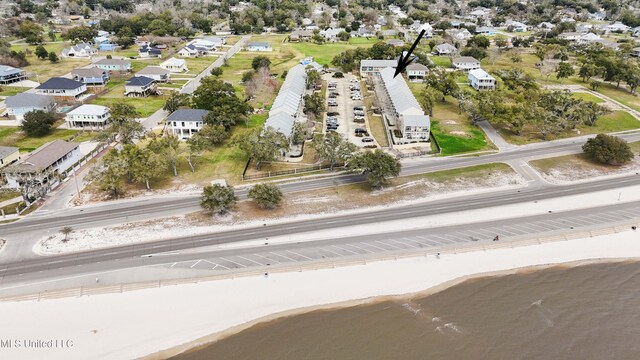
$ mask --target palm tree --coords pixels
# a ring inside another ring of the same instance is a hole
[[[65,238],[64,237],[63,241],[65,244],[68,240],[68,235],[73,232],[73,231],[72,227],[66,226],[60,230],[60,233],[64,234]]]

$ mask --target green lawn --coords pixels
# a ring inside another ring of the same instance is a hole
[[[432,120],[431,124],[432,126],[431,130],[439,145],[442,151],[442,155],[449,155],[484,150],[488,147],[488,145],[482,130],[475,128],[470,128],[468,131],[468,135],[462,136],[446,134],[448,133],[443,130],[437,120]]]
[[[205,56],[207,57],[191,58],[185,58],[189,70],[188,74],[199,74],[215,61],[219,57],[215,56]]]
[[[28,45],[13,45],[10,50],[21,51],[25,51],[29,50],[32,53],[26,57],[30,65],[22,68],[35,76],[30,80],[38,81],[42,83],[52,77],[57,77],[62,76],[68,73],[73,69],[87,65],[90,63],[89,59],[78,59],[62,58],[61,55],[62,49],[70,46],[70,43],[65,42],[63,43],[45,44],[44,46],[47,51],[56,53],[61,61],[54,64],[47,60],[39,60],[34,54],[36,46]]]
[[[17,127],[2,127],[0,130],[0,145],[18,147],[21,152],[30,152],[47,143],[59,139],[68,140],[77,132],[76,130],[58,129],[54,130],[51,134],[43,137],[28,137],[21,133]]]
[[[107,96],[112,93],[110,92],[103,96],[99,97],[91,101],[92,104],[107,106],[111,106],[116,103],[125,103],[134,106],[139,113],[141,118],[148,117],[159,109],[164,105],[165,101],[164,96],[155,96],[144,98],[136,98],[124,97],[123,93],[124,87],[121,88],[117,87],[112,90],[112,92],[117,92],[121,95],[118,97],[115,96],[111,97]]]
[[[375,39],[357,38],[353,38],[348,41],[350,42],[327,43],[320,45],[309,42],[289,43],[288,45],[294,49],[300,54],[300,58],[312,56],[316,62],[322,65],[326,64],[330,65],[332,59],[339,54],[347,50],[362,47],[370,47],[380,40]]]
[[[615,84],[602,83],[601,84],[596,91],[601,94],[613,99],[637,111],[640,111],[640,100],[637,95],[629,93],[624,87],[616,88]]]
[[[437,66],[448,68],[452,66],[452,62],[450,57],[446,56],[441,56],[433,55],[435,56],[430,56],[429,59]]]
[[[30,88],[23,87],[7,86],[6,85],[0,87],[0,96],[12,96],[21,93],[30,89]]]
[[[638,120],[626,111],[615,111],[599,118],[596,122],[595,126],[580,125],[578,128],[581,132],[590,134],[607,133],[636,129],[640,128],[640,121]]]
[[[592,102],[595,103],[602,103],[605,101],[604,100],[596,96],[589,93],[581,92],[575,92],[571,94],[574,98]]]
[[[475,166],[439,171],[406,177],[406,179],[426,179],[439,182],[446,181],[457,181],[462,178],[466,179],[485,178],[495,172],[513,173],[513,169],[505,163],[490,163]]]

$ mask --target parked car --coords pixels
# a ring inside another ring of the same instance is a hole
[[[364,111],[364,107],[360,106],[355,106],[353,107],[354,111]]]
[[[369,137],[366,137],[362,139],[362,142],[365,143],[371,143],[375,141],[373,139]]]
[[[365,114],[365,112],[363,111],[356,110],[358,111],[354,111],[354,114],[357,116],[364,116]]]
[[[368,131],[364,128],[356,128],[355,131],[355,133],[365,133]]]
[[[340,114],[337,112],[332,111],[334,112],[327,112],[327,116],[337,116]]]

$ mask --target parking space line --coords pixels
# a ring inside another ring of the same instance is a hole
[[[197,260],[195,263],[190,266],[190,268],[192,268],[198,265],[202,260]]]
[[[288,260],[294,262],[296,262],[296,260],[283,255],[279,253],[271,252],[269,253],[272,254]]]
[[[345,251],[349,252],[356,255],[360,255],[359,254],[350,250],[341,248],[341,247],[334,245],[330,245],[331,247],[339,249]]]
[[[349,247],[357,249],[365,252],[366,253],[373,253],[372,251],[362,247],[356,246],[352,244],[340,244],[343,246],[349,246]]]
[[[442,241],[435,240],[437,239],[432,239],[432,241],[436,241],[435,242],[440,244],[441,245],[447,245],[451,243],[451,241],[436,235],[429,235],[440,240]],[[443,241],[445,242],[440,242]]]
[[[288,250],[285,250],[285,251],[290,253],[304,258],[308,260],[312,260],[312,259],[304,255],[300,254],[299,253]]]
[[[178,262],[174,262],[170,267],[171,268],[173,268],[177,263]]]
[[[280,264],[280,262],[276,260],[268,258],[268,257],[263,256],[256,253],[252,255],[259,257],[260,257],[271,262],[276,262],[274,263]]]
[[[220,259],[242,267],[242,268],[246,268],[247,266],[244,265],[233,261],[222,257],[220,257]]]
[[[343,257],[343,255],[338,253],[336,253],[330,250],[325,247],[324,247],[322,248],[321,249],[321,250],[331,253],[340,257]]]
[[[368,246],[373,247],[375,248],[383,251],[387,251],[387,250],[378,246],[373,245],[373,244],[361,242],[361,244],[364,244]]]
[[[236,255],[237,257],[241,259],[246,260],[253,263],[258,265],[261,266],[266,265],[261,263],[260,263],[251,259],[249,259],[239,255]]]
[[[227,270],[231,270],[229,268],[220,264],[215,263],[215,266],[211,269],[214,270],[218,267],[221,267]]]

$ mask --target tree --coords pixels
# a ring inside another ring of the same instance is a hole
[[[61,241],[65,243],[68,241],[68,235],[72,233],[73,232],[73,228],[69,226],[65,226],[59,231],[64,235],[64,239]]]
[[[25,114],[23,120],[20,125],[20,129],[28,136],[35,137],[41,137],[49,134],[51,131],[56,119],[54,115],[48,112],[45,112],[41,110],[34,110],[36,111],[31,111]]]
[[[253,111],[251,106],[236,96],[235,90],[232,85],[222,81],[213,77],[207,77],[202,80],[201,84],[194,92],[192,98],[192,103],[194,108],[209,110],[211,111],[204,120],[205,124],[224,125],[228,130],[239,121],[246,120],[248,115]]]
[[[269,68],[271,63],[270,59],[267,57],[263,55],[259,55],[255,57],[254,57],[252,61],[252,68],[257,71],[258,69],[263,68]]]
[[[468,46],[463,49],[460,53],[460,55],[465,56],[469,56],[474,58],[480,61],[485,58],[487,57],[487,52],[484,48],[477,46]]]
[[[303,144],[306,139],[308,135],[308,132],[307,127],[305,122],[297,121],[293,124],[293,128],[291,136],[291,142],[294,144]]]
[[[233,188],[229,186],[224,186],[217,184],[209,185],[204,187],[200,203],[201,207],[213,214],[224,214],[234,206],[238,199],[234,192]]]
[[[90,171],[88,175],[87,180],[96,182],[100,187],[102,189],[111,193],[112,197],[117,198],[121,189],[122,178],[127,174],[127,165],[126,161],[117,149],[111,149]]]
[[[135,42],[134,40],[135,36],[133,32],[130,27],[126,26],[125,26],[121,28],[120,28],[116,34],[116,38],[115,43],[120,46],[124,49],[126,49],[134,44]]]
[[[42,45],[38,45],[35,50],[35,54],[38,58],[42,60],[47,59],[49,53]]]
[[[558,64],[558,66],[556,70],[556,78],[558,79],[567,78],[573,75],[574,75],[575,72],[572,65],[567,62],[563,61]]]
[[[323,96],[318,93],[314,93],[310,95],[306,95],[303,97],[304,101],[304,107],[303,111],[306,113],[311,113],[317,116],[321,114],[325,110]]]
[[[48,55],[48,60],[52,63],[57,63],[59,60],[59,58],[56,53],[52,52],[49,52]]]
[[[430,72],[425,79],[426,84],[431,87],[438,91],[442,94],[442,102],[446,102],[446,95],[455,95],[459,91],[459,87],[456,81],[454,73],[448,72],[441,68],[437,68]]]
[[[508,46],[508,42],[506,38],[503,36],[499,36],[494,40],[496,47],[501,50],[507,47]]]
[[[163,110],[164,110],[170,113],[174,112],[180,108],[189,104],[189,95],[181,93],[176,91],[172,93],[170,97],[166,100],[163,106]]]
[[[339,163],[346,164],[357,150],[359,148],[339,134],[334,132],[328,132],[325,134],[315,134],[312,145],[322,160],[328,162],[330,166],[330,170],[332,171],[335,165]]]
[[[378,149],[374,151],[361,153],[356,155],[349,161],[348,168],[352,170],[361,172],[366,175],[368,181],[373,188],[381,188],[387,181],[388,177],[395,177],[399,176],[401,168],[400,162],[394,157]]]
[[[19,37],[25,38],[26,42],[30,44],[39,44],[44,42],[42,26],[34,22],[26,20],[22,22],[19,27],[18,32]]]
[[[163,155],[154,153],[150,148],[138,148],[139,150],[134,152],[135,156],[129,164],[129,166],[133,180],[144,184],[147,190],[151,190],[150,183],[151,179],[158,177],[163,173],[167,163]]]
[[[201,158],[208,146],[208,140],[199,133],[196,133],[187,140],[188,148],[186,158],[192,172],[195,172],[195,167],[197,163]]]
[[[256,169],[260,170],[263,162],[270,161],[274,161],[285,152],[289,150],[289,143],[286,137],[282,133],[275,131],[272,127],[268,127],[263,131],[260,129],[255,129],[241,133],[233,138],[231,144],[241,150],[256,163]]]
[[[338,39],[345,42],[349,40],[351,36],[348,32],[344,31],[342,31],[337,34]]]
[[[134,106],[124,103],[115,103],[110,108],[112,125],[109,129],[110,134],[117,137],[121,143],[125,145],[133,143],[133,139],[143,136],[145,131],[142,125],[134,119],[139,115]]]
[[[277,207],[280,203],[282,199],[283,194],[279,187],[273,184],[267,183],[262,184],[257,184],[250,189],[248,193],[248,197],[255,201],[258,206],[264,209],[273,209]]]
[[[308,66],[306,71],[307,75],[306,84],[307,82],[307,88],[314,88],[314,87],[322,82],[322,79],[319,73],[315,70],[309,66]]]
[[[220,67],[215,67],[211,69],[210,74],[215,77],[218,77],[222,75],[223,71],[224,70]]]
[[[163,137],[158,139],[154,139],[149,143],[148,148],[152,150],[155,153],[161,156],[171,169],[175,177],[178,175],[177,168],[178,162],[183,152],[183,149],[180,145],[180,141],[177,136],[172,134],[168,134]]]
[[[618,137],[605,134],[599,134],[594,138],[589,139],[582,147],[584,153],[585,153],[600,163],[604,163],[610,165],[621,165],[630,161],[633,159],[634,155],[626,141]]]
[[[611,111],[608,108],[590,101],[585,101],[580,104],[584,112],[584,123],[589,126],[595,126],[596,122],[600,117],[605,115]]]
[[[93,28],[83,25],[73,27],[62,33],[61,37],[66,40],[73,42],[71,43],[91,42],[97,35],[97,30]]]
[[[420,103],[429,116],[432,116],[433,108],[435,104],[436,98],[436,93],[434,89],[430,87],[425,86],[419,94],[417,99]]]

